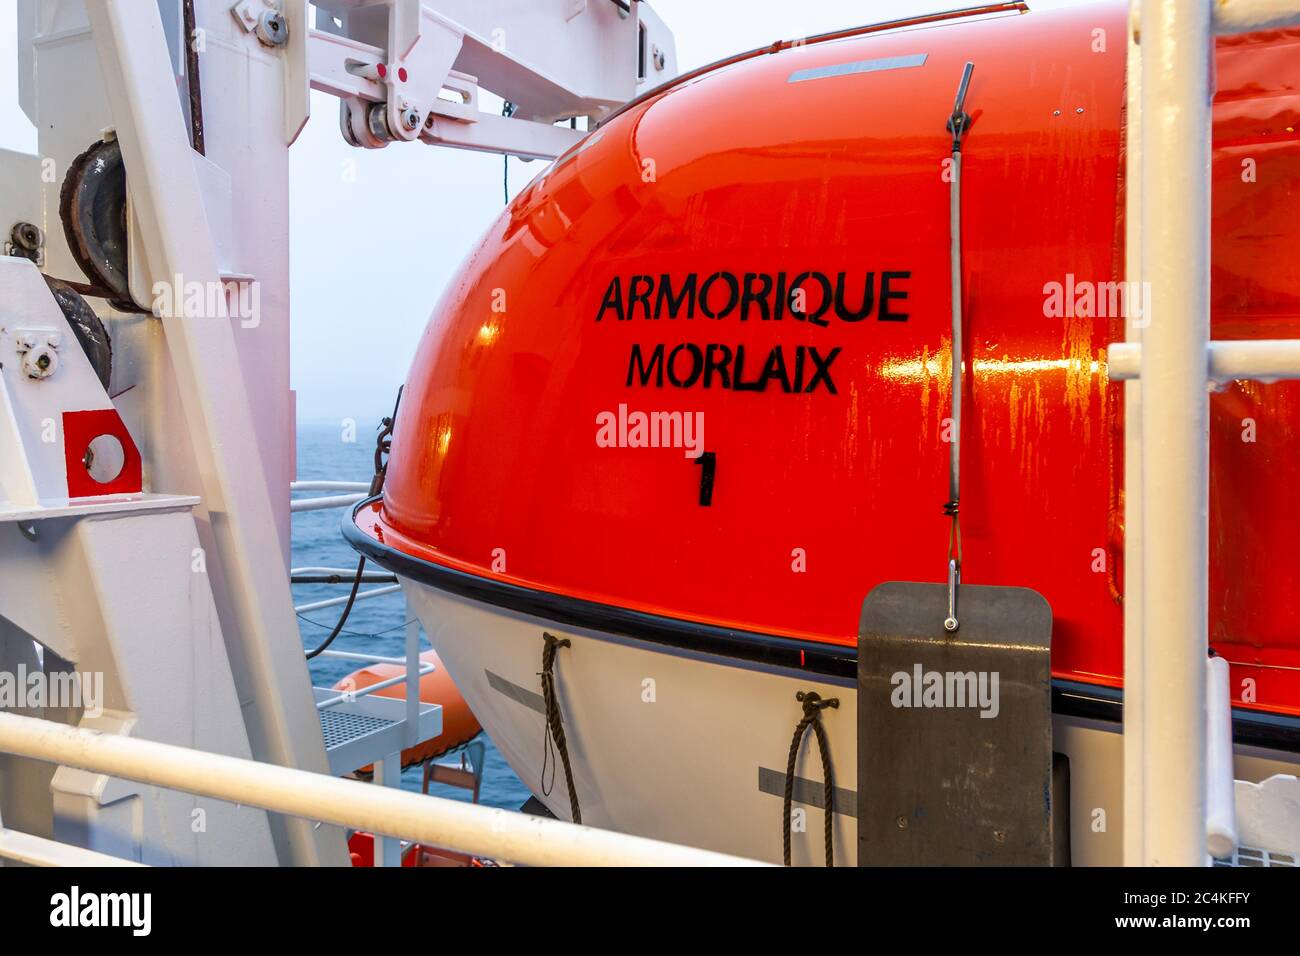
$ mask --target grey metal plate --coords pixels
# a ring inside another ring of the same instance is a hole
[[[877,586],[864,601],[859,632],[858,824],[860,865],[1051,865],[1053,841],[1050,652],[1052,613],[1044,597],[1029,589],[963,585],[959,592],[960,629],[952,636],[942,630],[947,604],[947,585],[889,582]]]
[[[793,83],[826,78],[923,66],[929,55],[922,53],[917,54],[887,57],[842,63],[815,68],[797,70],[791,73],[787,82]]]

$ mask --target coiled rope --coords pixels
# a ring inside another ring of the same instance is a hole
[[[839,698],[822,699],[816,692],[799,691],[795,698],[803,704],[803,715],[795,729],[789,752],[785,784],[783,818],[783,860],[785,866],[791,866],[791,819],[796,760],[805,732],[810,725],[813,729],[819,746],[824,780],[824,834],[826,867],[833,867],[833,837],[834,783],[827,736],[820,718],[822,710],[828,707],[839,708]]]
[[[548,633],[544,633],[541,678],[545,708],[546,729],[544,739],[544,757],[541,777],[544,796],[549,794],[553,788],[555,768],[552,764],[551,785],[546,784],[546,772],[548,764],[553,760],[552,749],[557,750],[564,770],[570,803],[573,822],[580,824],[582,820],[580,807],[572,772],[562,718],[555,689],[554,664],[559,648],[572,646],[569,639],[559,639]]]

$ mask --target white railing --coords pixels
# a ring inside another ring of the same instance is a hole
[[[1207,377],[1216,382],[1226,382],[1243,379],[1271,380],[1300,378],[1300,340],[1225,340],[1208,342]],[[1142,348],[1139,342],[1114,343],[1108,350],[1108,377],[1113,380],[1132,380],[1140,377],[1142,356]]]
[[[345,568],[321,566],[292,567],[290,574],[292,583],[337,584],[349,582],[356,576],[356,567]],[[385,571],[362,571],[362,583],[389,582],[396,582],[396,575]]]
[[[403,664],[406,668],[401,674],[362,688],[344,691],[335,696],[317,702],[317,709],[321,710],[360,698],[402,683],[410,683],[407,678],[411,673],[410,666],[405,659],[382,658],[366,655],[346,654],[347,659],[363,660],[373,663],[386,661]],[[415,681],[436,669],[432,663],[421,663],[414,673]],[[340,656],[337,652],[323,651],[320,656]],[[418,702],[418,683],[416,693],[408,702]]]
[[[403,672],[360,689],[349,689],[337,694],[327,688],[313,688],[317,698],[316,709],[323,716],[331,708],[345,709],[357,704],[360,699],[400,684],[404,686],[399,738],[403,747],[415,746],[423,737],[422,727],[430,734],[438,732],[423,726],[420,679],[434,670],[434,664],[422,662],[419,655],[419,623],[412,616],[408,605],[405,610],[405,659],[330,650],[322,651],[319,656],[369,663],[385,663],[403,665]],[[391,749],[396,743],[390,734],[368,734],[364,745],[357,740],[337,742],[327,749],[332,771],[338,771],[335,765],[363,753],[373,768],[375,783],[392,788],[400,788],[401,765],[400,754]],[[290,483],[290,492],[319,491],[340,491],[346,494],[296,500],[291,502],[291,512],[311,511],[350,506],[368,495],[372,486],[368,483],[330,480],[304,480]],[[357,571],[325,567],[291,569],[291,583],[348,584],[357,580]],[[398,593],[402,589],[396,583],[356,593],[353,597],[345,595],[297,605],[294,610],[298,614]],[[397,866],[401,863],[399,842],[376,833],[374,858],[376,866]],[[396,581],[394,574],[361,571],[361,581]]]
[[[1300,7],[1295,0],[1213,0],[1212,9],[1215,31],[1221,34],[1233,34],[1300,25]]]
[[[1125,862],[1130,865],[1203,865],[1207,847],[1208,454],[1208,381],[1242,376],[1269,380],[1300,377],[1300,346],[1296,343],[1218,343],[1209,341],[1210,151],[1213,46],[1215,35],[1300,24],[1300,4],[1293,0],[1137,0],[1128,40],[1127,125],[1127,279],[1151,290],[1151,321],[1145,328],[1128,322],[1128,341],[1111,347],[1113,377],[1130,380],[1126,388],[1125,703]]]
[[[300,491],[329,491],[352,492],[369,492],[370,482],[365,482],[334,480],[300,480],[289,483],[291,492]]]
[[[0,713],[0,751],[303,818],[520,864],[584,866],[753,866],[761,862],[504,810],[382,787],[163,743],[92,731],[10,713]]]
[[[366,482],[358,482],[327,480],[305,480],[290,482],[290,492],[315,491],[336,491],[349,493],[327,496],[293,499],[290,503],[290,513],[295,513],[346,507],[364,499],[369,495],[370,484]]]
[[[405,666],[408,661],[404,658],[400,658],[333,650],[327,650],[320,653],[318,657],[327,657],[367,663],[383,663],[401,665]]]
[[[134,867],[142,864],[71,845],[0,827],[0,859],[7,859],[31,866],[50,867]]]
[[[290,513],[296,513],[345,507],[355,504],[367,497],[366,493],[351,494],[295,499],[290,502]]]
[[[326,599],[295,606],[295,612],[302,613],[348,603],[349,597],[347,595]],[[400,591],[401,585],[388,585],[364,591],[359,591],[353,602],[371,599]]]

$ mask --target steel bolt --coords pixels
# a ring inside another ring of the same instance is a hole
[[[405,111],[403,115],[403,121],[407,130],[415,130],[419,128],[422,122],[420,113],[416,110],[412,108]]]
[[[58,369],[58,356],[50,346],[41,346],[29,350],[23,353],[21,364],[22,369],[28,378],[38,380],[47,378],[53,375]]]
[[[283,45],[288,40],[288,23],[280,12],[268,9],[261,14],[258,23],[257,32],[260,40],[267,45],[276,46]]]
[[[13,237],[18,245],[29,251],[34,251],[42,245],[43,239],[41,231],[38,227],[30,223],[22,222],[14,226]]]

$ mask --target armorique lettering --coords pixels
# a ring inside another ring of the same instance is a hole
[[[801,321],[825,327],[834,319],[847,323],[860,322],[874,316],[879,321],[906,321],[907,280],[911,279],[911,271],[897,270],[877,272],[829,274],[817,271],[767,273],[718,271],[708,274],[639,274],[611,279],[600,302],[596,320],[722,319],[736,316],[742,321]]]

